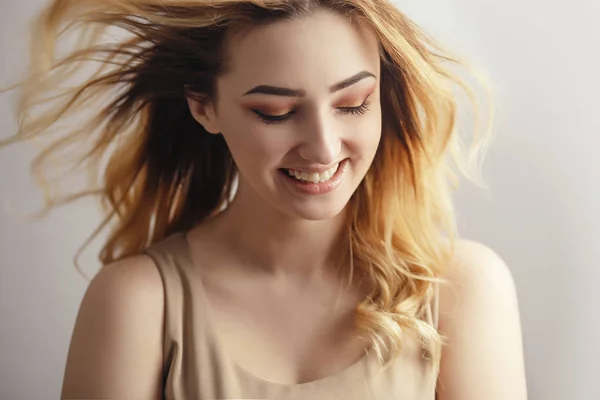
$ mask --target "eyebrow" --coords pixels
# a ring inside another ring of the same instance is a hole
[[[306,92],[301,89],[293,89],[267,85],[259,85],[245,93],[244,96],[254,94],[262,94],[287,97],[306,97]],[[333,85],[329,89],[330,93],[334,93],[349,87],[366,78],[371,77],[376,78],[375,75],[367,71],[362,71],[349,78],[346,79]]]

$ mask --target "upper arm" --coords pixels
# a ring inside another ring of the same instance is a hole
[[[143,254],[103,267],[90,283],[81,304],[71,340],[63,384],[61,399],[161,399],[162,381],[162,354],[164,297],[161,278],[151,259]]]
[[[511,274],[501,258],[487,247],[473,242],[461,241],[457,243],[455,255],[447,272],[448,285],[442,285],[440,292],[440,330],[447,340],[447,345],[443,348],[438,388],[438,400],[477,400],[481,399],[498,400],[522,400],[527,398],[520,321],[516,292]]]

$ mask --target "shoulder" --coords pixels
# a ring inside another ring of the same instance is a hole
[[[439,324],[440,333],[447,339],[442,354],[438,392],[440,400],[455,399],[526,399],[525,375],[520,321],[516,289],[509,267],[497,253],[485,245],[471,241],[461,240],[456,243],[454,254],[443,276],[448,283],[440,285]]]
[[[152,260],[147,255],[136,255],[102,267],[89,284],[80,306],[71,340],[63,384],[63,398],[156,398],[160,390],[160,377],[162,373],[162,353],[164,306],[164,297],[161,277]]]
[[[445,269],[443,277],[447,281],[447,285],[442,285],[441,294],[446,305],[458,301],[456,295],[482,296],[489,301],[516,302],[516,292],[513,277],[509,268],[502,258],[494,250],[483,244],[468,240],[458,240],[455,245],[454,253]]]
[[[136,255],[102,267],[90,283],[86,291],[82,304],[81,311],[84,312],[92,309],[117,316],[127,316],[127,314],[143,312],[146,317],[145,322],[150,324],[161,318],[163,313],[164,295],[162,280],[157,268],[151,258],[146,255]]]
[[[144,254],[139,254],[107,265],[101,268],[92,280],[88,287],[87,294],[93,293],[97,293],[101,295],[108,293],[112,294],[110,302],[120,300],[127,302],[136,302],[141,299],[149,301],[155,305],[162,303],[163,291],[162,280],[159,272],[153,260],[148,256]]]
[[[468,329],[468,325],[462,326],[463,323],[472,323],[468,320],[484,321],[491,314],[501,311],[505,313],[518,314],[518,303],[516,290],[513,278],[509,268],[502,258],[492,249],[480,243],[467,240],[458,240],[455,245],[454,253],[447,266],[442,277],[446,282],[440,286],[440,330],[453,330]]]

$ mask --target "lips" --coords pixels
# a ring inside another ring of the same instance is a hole
[[[318,195],[328,193],[337,188],[342,181],[349,162],[348,158],[343,160],[331,168],[321,173],[311,172],[292,169],[280,169],[280,173],[287,185],[291,185],[292,188],[299,193],[314,195]],[[303,174],[306,173],[305,177],[309,179],[303,180]],[[295,177],[298,172],[299,178]],[[313,181],[317,179],[317,183]]]

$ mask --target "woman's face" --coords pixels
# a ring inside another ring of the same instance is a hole
[[[267,205],[289,216],[312,220],[328,219],[341,212],[367,172],[375,155],[381,137],[381,114],[379,84],[380,62],[378,43],[374,35],[332,12],[321,11],[294,21],[284,21],[232,37],[228,47],[228,71],[217,80],[217,105],[200,108],[191,103],[193,113],[209,132],[222,133],[240,172],[237,201],[251,201],[256,208]]]

